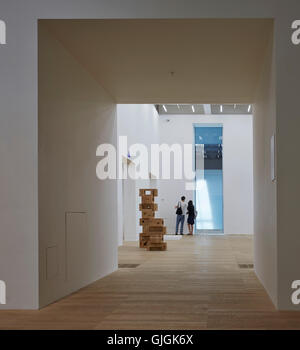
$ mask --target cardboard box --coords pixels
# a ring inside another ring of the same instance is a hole
[[[156,203],[142,203],[140,204],[139,205],[139,210],[141,211],[147,209],[151,209],[153,211],[157,211],[158,209],[158,207]]]
[[[140,189],[139,193],[141,197],[141,202],[139,205],[139,209],[142,213],[142,218],[140,218],[140,224],[143,228],[139,236],[139,244],[140,248],[146,248],[150,251],[164,251],[167,247],[166,242],[163,241],[163,237],[166,232],[166,228],[164,225],[164,220],[161,218],[155,218],[155,212],[158,208],[158,205],[154,201],[154,197],[158,195],[157,189]]]
[[[150,226],[163,226],[164,224],[164,220],[160,218],[141,218],[140,220],[140,224],[141,226],[145,225]]]
[[[166,227],[164,226],[149,226],[145,225],[144,227],[143,225],[143,233],[148,233],[146,234],[150,235],[158,233],[162,234],[166,234]]]
[[[166,242],[162,242],[164,243],[154,244],[149,244],[148,242],[147,246],[147,250],[150,251],[165,251],[167,249],[167,245]]]
[[[146,248],[147,245],[149,241],[150,237],[149,235],[145,235],[141,233],[139,236],[139,244],[140,248]]]
[[[154,203],[154,197],[151,195],[144,195],[142,196],[141,197],[141,202],[144,203]]]
[[[140,233],[139,237],[140,235],[140,238],[146,239],[149,239],[150,237],[149,233]]]
[[[158,236],[150,236],[150,240],[149,238],[150,244],[157,243],[163,243],[163,237],[161,236],[162,237]]]
[[[153,218],[155,216],[155,212],[153,210],[149,209],[144,209],[146,210],[142,210],[142,218]]]
[[[139,247],[142,248],[147,248],[147,245],[148,241],[144,240],[140,240],[139,243]]]
[[[158,196],[158,190],[156,189],[140,189],[139,191],[139,195],[142,196],[147,195],[151,195],[155,197]]]

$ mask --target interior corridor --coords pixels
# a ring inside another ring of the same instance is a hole
[[[268,296],[251,268],[240,268],[238,264],[252,264],[252,236],[244,235],[225,235],[223,236],[185,236],[180,240],[168,242],[168,250],[163,252],[151,252],[138,248],[137,242],[130,242],[119,248],[119,264],[138,264],[138,267],[124,267],[67,297],[38,311],[0,311],[0,329],[244,329],[269,329],[300,328],[300,314],[296,312],[279,312],[275,310]]]

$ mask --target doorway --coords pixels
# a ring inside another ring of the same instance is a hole
[[[195,181],[196,183],[194,196],[195,196],[196,209],[198,213],[196,221],[196,233],[201,234],[205,233],[212,234],[224,234],[223,215],[223,126],[219,124],[214,124],[210,125],[194,125],[195,145]]]
[[[64,277],[64,266],[69,264],[70,251],[72,247],[67,245],[64,212],[87,212],[88,227],[77,247],[87,246],[89,254],[85,260],[89,262],[89,273],[84,281],[80,281],[80,287],[112,272],[117,266],[118,220],[112,219],[112,214],[122,203],[117,201],[117,183],[110,180],[98,181],[95,175],[95,167],[98,160],[94,155],[98,145],[106,143],[115,144],[116,104],[176,102],[180,101],[184,104],[196,101],[218,101],[244,103],[252,100],[256,72],[260,72],[264,56],[262,48],[267,45],[269,37],[269,24],[259,20],[251,22],[214,20],[205,21],[149,20],[145,21],[119,20],[40,20],[39,25],[39,215],[40,271],[40,305],[45,305],[73,291],[73,282]],[[171,39],[179,38],[184,35],[184,43],[189,46],[202,38],[207,49],[194,51],[192,64],[185,64],[185,58],[179,56],[177,47]],[[46,250],[56,245],[60,248],[55,259],[55,276],[47,277],[47,261]],[[143,137],[141,130],[151,130],[131,122],[129,113],[125,119],[130,131],[127,135],[140,136],[139,143],[148,140],[149,132]],[[226,61],[219,53],[219,32],[216,28],[217,23],[225,33],[220,44],[226,46]],[[222,225],[211,225],[207,233],[223,233],[223,207],[218,216]],[[253,45],[240,47],[246,37],[254,38]],[[203,179],[209,170],[223,170],[205,168],[203,159]],[[202,147],[212,153],[212,147],[203,143]],[[172,136],[170,122],[165,135]],[[190,143],[192,143],[193,126],[189,128]],[[153,52],[153,42],[162,49]],[[215,202],[223,205],[223,195]],[[218,181],[219,191],[223,192],[223,184]],[[169,206],[174,223],[174,208]],[[124,59],[124,52],[130,54],[129,59]],[[132,227],[131,233],[136,239],[136,232]],[[175,192],[170,191],[170,195],[177,196]],[[217,48],[214,59],[210,59]],[[158,58],[149,60],[155,54]],[[140,53],[132,56],[132,52]],[[187,134],[182,132],[180,137]],[[231,83],[228,90],[229,79]]]

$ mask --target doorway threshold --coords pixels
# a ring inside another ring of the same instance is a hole
[[[210,235],[208,236],[215,235],[224,235],[224,231],[222,230],[197,230],[196,233],[196,235]]]

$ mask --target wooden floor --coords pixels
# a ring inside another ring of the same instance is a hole
[[[168,250],[164,252],[149,252],[138,248],[136,243],[129,243],[119,249],[119,262],[126,264],[141,264],[135,268],[123,268],[83,289],[39,311],[0,311],[0,329],[288,329],[300,329],[300,312],[279,312],[275,310],[268,296],[256,277],[252,269],[240,269],[238,263],[252,263],[252,238],[248,236],[214,236],[190,237],[186,236],[180,241],[168,241]]]

